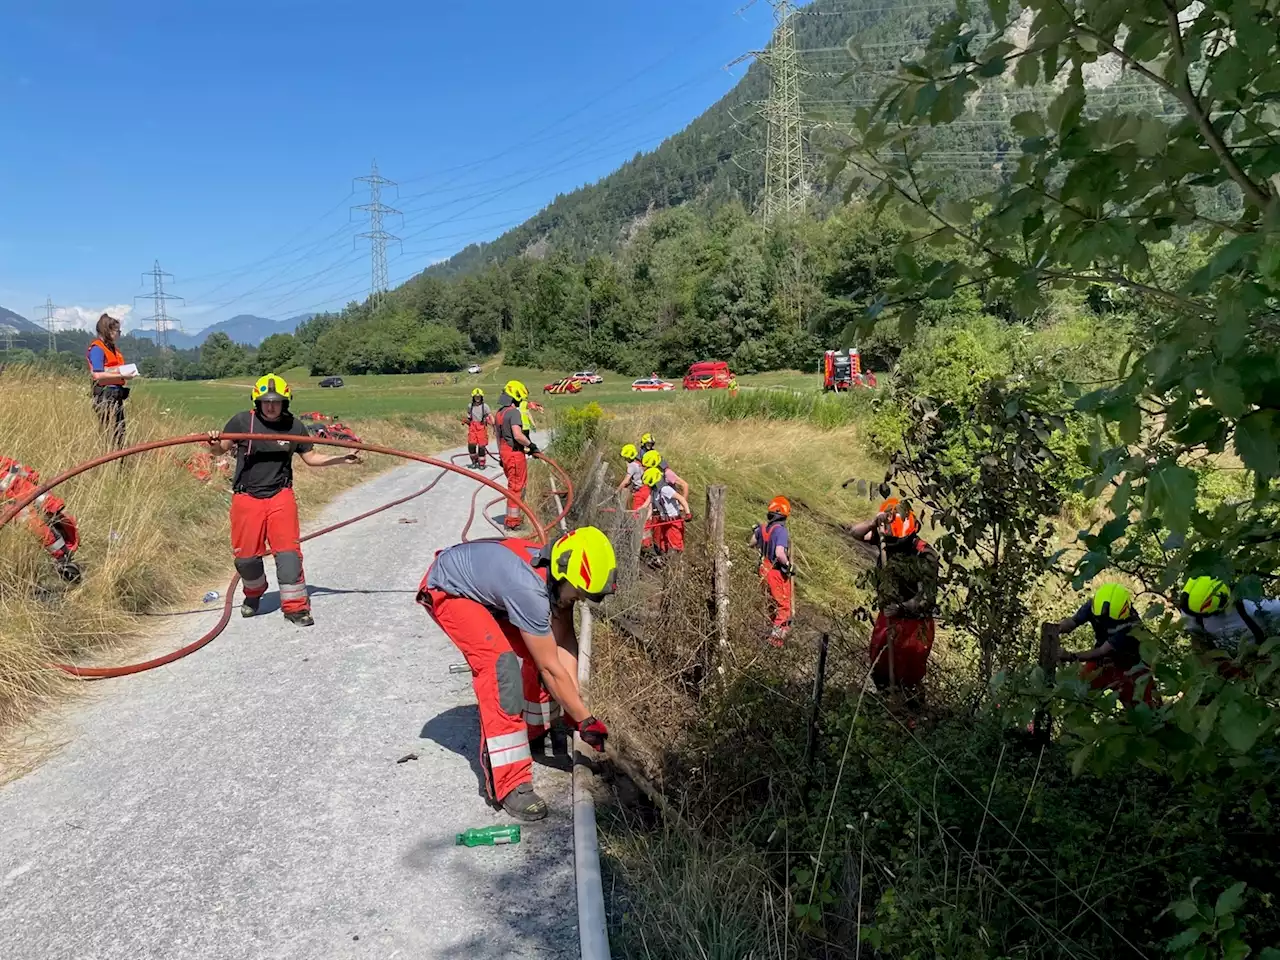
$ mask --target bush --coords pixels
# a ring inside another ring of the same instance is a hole
[[[570,407],[563,414],[557,423],[554,433],[553,447],[557,458],[571,460],[577,457],[585,447],[595,439],[600,432],[600,425],[606,414],[597,402],[593,401],[580,408]]]

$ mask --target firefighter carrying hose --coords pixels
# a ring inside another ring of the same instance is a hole
[[[790,554],[789,531],[786,524],[791,511],[790,501],[778,495],[770,501],[767,507],[766,524],[753,527],[750,543],[760,551],[761,557],[758,571],[769,598],[773,624],[769,639],[771,645],[782,647],[792,625],[793,570]]]
[[[494,422],[492,412],[485,402],[483,389],[477,388],[472,390],[470,403],[463,420],[468,429],[467,442],[471,468],[478,470],[486,470],[487,458],[488,427]]]
[[[849,529],[853,536],[877,548],[876,583],[878,615],[874,626],[869,650],[874,681],[880,691],[902,686],[914,700],[926,672],[928,658],[935,639],[936,625],[933,616],[940,562],[937,552],[917,535],[921,525],[909,505],[890,497],[882,503],[876,518],[855,524]]]
[[[83,573],[73,557],[79,545],[78,525],[75,518],[66,512],[64,501],[49,492],[39,496],[22,511],[21,516],[33,532],[40,538],[60,577],[70,583],[79,583]],[[0,505],[5,501],[17,501],[41,486],[40,476],[37,472],[11,458],[0,456]]]
[[[517,498],[522,495],[527,483],[527,456],[539,452],[529,435],[528,417],[524,405],[528,397],[528,390],[521,381],[512,380],[507,382],[499,399],[497,426],[500,459],[510,493]],[[508,499],[504,526],[510,531],[520,527],[523,521],[522,513],[512,499]]]
[[[283,616],[301,627],[314,625],[303,568],[298,511],[293,489],[293,455],[298,453],[305,464],[314,467],[362,463],[359,453],[328,456],[315,451],[305,427],[289,413],[291,390],[283,378],[269,373],[258,380],[251,392],[254,409],[235,414],[221,431],[209,431],[209,447],[224,452],[237,448],[230,518],[234,563],[243,583],[242,617],[253,617],[268,586],[263,559],[269,548],[274,554]],[[234,441],[222,439],[221,433],[276,434],[286,439],[271,441]]]
[[[579,527],[543,547],[518,537],[461,543],[439,552],[420,584],[417,599],[465,657],[470,666],[480,714],[482,766],[490,799],[516,819],[531,821],[546,817],[548,804],[533,791],[531,741],[546,733],[562,709],[587,744],[602,751],[609,731],[584,704],[577,683],[577,644],[572,609],[579,599],[598,603],[616,590],[616,556],[607,536],[595,527]]]
[[[652,541],[656,554],[655,565],[662,566],[663,556],[670,552],[683,552],[684,546],[683,531],[685,521],[692,519],[688,501],[666,479],[659,467],[652,467],[644,471],[643,481],[650,492],[650,500],[646,514],[646,527],[652,525]]]
[[[1082,675],[1094,689],[1112,689],[1125,706],[1133,706],[1137,683],[1144,677],[1148,679],[1144,686],[1143,701],[1152,707],[1156,700],[1149,667],[1141,661],[1140,642],[1133,630],[1142,623],[1133,605],[1132,593],[1122,585],[1111,583],[1102,586],[1071,616],[1057,622],[1043,624],[1043,629],[1057,639],[1087,624],[1094,630],[1095,647],[1083,652],[1060,651],[1058,657],[1061,662],[1080,662],[1085,664]]]

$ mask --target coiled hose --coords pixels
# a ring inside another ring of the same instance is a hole
[[[546,543],[548,529],[553,529],[568,513],[572,506],[573,488],[571,479],[559,464],[539,453],[536,458],[546,463],[564,481],[566,501],[563,511],[545,527],[535,513],[525,502],[485,476],[449,462],[421,454],[368,443],[330,438],[311,438],[310,443],[381,454],[418,462],[440,468],[441,473],[423,489],[356,516],[301,537],[299,542],[305,542],[346,527],[426,494],[448,473],[464,475],[502,494],[486,506],[509,500],[529,519],[539,542]],[[143,662],[113,667],[84,667],[71,664],[53,663],[49,666],[81,679],[101,679],[128,676],[166,665],[197,651],[221,634],[230,621],[235,590],[240,580],[238,573],[232,576],[226,592],[221,616],[212,628],[193,642],[167,654]],[[0,529],[12,521],[35,499],[79,475],[111,462],[150,451],[185,444],[206,444],[208,434],[200,433],[139,444],[92,459],[66,471],[12,503],[0,516]],[[221,433],[220,438],[233,441],[279,441],[279,434]],[[473,494],[471,512],[461,538],[466,542],[476,509],[476,496]]]

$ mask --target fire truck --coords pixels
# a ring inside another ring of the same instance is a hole
[[[876,381],[873,373],[862,371],[860,354],[856,348],[849,348],[847,352],[836,350],[825,350],[823,368],[823,390],[837,392],[851,390],[857,387],[876,387]]]

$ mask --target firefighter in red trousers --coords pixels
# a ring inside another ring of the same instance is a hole
[[[417,598],[464,656],[471,667],[480,716],[482,765],[490,798],[514,818],[531,822],[547,816],[547,803],[533,790],[531,741],[547,733],[561,708],[586,742],[598,751],[603,750],[608,730],[583,703],[577,683],[577,641],[573,623],[573,605],[580,600],[599,602],[616,590],[616,557],[608,538],[596,527],[578,527],[544,547],[516,537],[458,544],[439,552],[420,584]]]
[[[493,415],[484,400],[484,393],[479,387],[472,391],[470,404],[463,420],[468,429],[467,441],[471,468],[478,470],[486,470],[487,458],[488,427],[493,423]]]
[[[670,552],[683,552],[684,544],[683,535],[684,523],[692,518],[688,502],[666,479],[661,469],[657,467],[652,467],[644,471],[643,481],[650,492],[650,500],[646,516],[646,527],[652,526],[652,540],[656,555],[656,565],[660,566],[664,555]]]
[[[789,530],[786,525],[791,511],[791,505],[785,497],[777,496],[768,505],[765,525],[754,526],[750,543],[760,551],[761,559],[758,571],[769,596],[773,624],[769,639],[771,645],[782,647],[792,625],[793,571],[790,554]]]
[[[940,562],[937,552],[917,535],[921,525],[910,507],[896,498],[889,498],[882,503],[876,518],[853,525],[851,532],[855,537],[877,548],[877,605],[879,609],[871,640],[872,677],[880,691],[901,686],[914,698],[926,672],[927,662],[935,637],[936,626],[933,616]]]
[[[524,384],[512,379],[505,384],[503,393],[500,397],[497,421],[499,455],[510,493],[517,498],[522,495],[527,483],[527,457],[539,450],[530,438],[526,426],[527,420],[522,408],[528,397],[528,391]],[[508,499],[504,526],[510,531],[520,527],[523,521],[523,515],[512,499]]]
[[[81,579],[81,571],[73,556],[79,545],[78,526],[75,518],[65,511],[65,502],[51,493],[45,493],[37,498],[22,511],[21,515],[31,530],[39,536],[59,575],[67,582],[78,583]],[[17,501],[42,485],[37,472],[8,457],[0,456],[0,513],[4,510],[4,501]]]
[[[1082,675],[1094,689],[1108,689],[1116,691],[1119,699],[1126,707],[1134,706],[1138,683],[1144,679],[1142,699],[1149,706],[1155,706],[1158,701],[1149,667],[1142,661],[1139,638],[1134,631],[1141,626],[1141,619],[1134,606],[1131,592],[1121,584],[1103,584],[1074,614],[1060,621],[1043,624],[1046,631],[1057,640],[1087,623],[1093,631],[1095,643],[1091,649],[1081,652],[1060,651],[1058,657],[1061,662],[1079,662],[1085,664]]]
[[[235,441],[236,460],[230,518],[235,567],[242,580],[244,596],[241,613],[245,618],[256,615],[268,584],[263,559],[269,548],[274,553],[282,611],[286,619],[300,626],[313,626],[299,540],[300,532],[297,505],[293,490],[293,456],[296,452],[312,468],[363,462],[357,452],[329,457],[314,450],[305,426],[289,413],[290,387],[279,375],[269,374],[260,378],[252,389],[254,409],[233,415],[221,432],[209,431],[209,447],[227,453],[234,441],[222,439],[221,433],[277,434],[285,439],[274,441]]]

